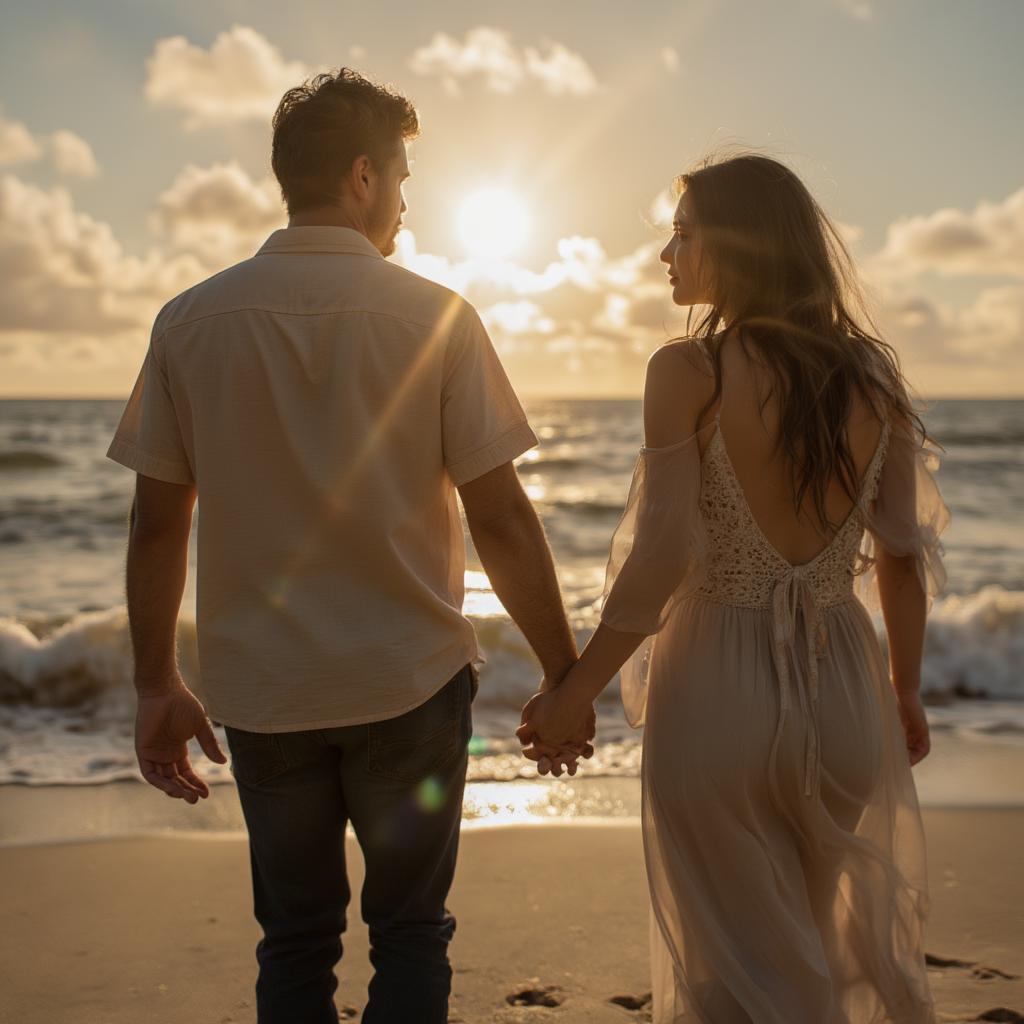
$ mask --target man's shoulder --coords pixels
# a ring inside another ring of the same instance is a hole
[[[166,302],[155,318],[154,333],[164,334],[173,329],[218,313],[229,311],[233,306],[237,306],[240,288],[251,272],[255,260],[251,257],[211,275],[190,286]]]
[[[462,322],[478,317],[473,306],[461,295],[448,287],[397,264],[385,261],[377,265],[380,287],[367,296],[366,312],[401,319],[418,326],[433,330],[440,324]]]
[[[456,325],[471,326],[480,320],[473,306],[454,290],[396,264],[384,261],[363,265],[356,281],[342,284],[325,279],[311,297],[309,308],[296,308],[291,301],[279,303],[268,300],[266,268],[254,257],[225,269],[184,290],[165,304],[156,318],[155,333],[163,334],[211,317],[253,308],[282,313],[358,314],[392,321],[431,332],[442,326],[451,331]]]

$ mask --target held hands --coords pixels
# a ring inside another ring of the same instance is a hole
[[[523,709],[521,726],[515,733],[524,747],[524,756],[537,762],[538,773],[542,775],[550,773],[559,778],[565,769],[571,776],[576,774],[579,757],[591,758],[594,748],[590,742],[596,734],[596,717],[592,702],[584,705],[573,699],[571,691],[557,687],[551,688],[545,682]]]
[[[188,754],[187,741],[194,736],[205,754],[213,761],[223,764],[228,760],[220,748],[202,704],[188,688],[178,673],[174,672],[169,678],[152,685],[141,685],[137,680],[138,700],[135,733],[135,747],[140,771],[147,782],[173,798],[185,799],[190,805],[209,796],[209,787],[192,769]]]

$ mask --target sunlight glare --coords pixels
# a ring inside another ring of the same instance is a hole
[[[474,257],[485,259],[503,259],[518,249],[526,238],[529,227],[529,217],[525,206],[515,194],[503,188],[484,188],[471,193],[462,203],[458,216],[458,230],[461,240]]]

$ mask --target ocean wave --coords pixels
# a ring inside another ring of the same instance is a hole
[[[40,469],[57,467],[64,464],[63,460],[56,456],[46,452],[27,450],[16,450],[14,451],[0,451],[0,471],[9,470]]]
[[[0,704],[69,709],[81,707],[111,694],[131,692],[132,660],[126,610],[122,607],[80,614],[39,637],[18,619],[0,618]],[[928,620],[922,672],[922,692],[936,703],[945,698],[1024,699],[1024,593],[990,585],[971,595],[951,595],[937,602]],[[506,616],[491,615],[473,620],[486,663],[482,671],[482,688],[475,707],[482,712],[517,712],[539,683],[539,668],[523,636]],[[183,615],[178,624],[179,655],[183,677],[190,683],[196,679],[198,670],[195,622]],[[585,643],[592,628],[591,616],[584,616],[576,628],[577,642]]]

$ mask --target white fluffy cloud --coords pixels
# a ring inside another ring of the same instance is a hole
[[[539,45],[521,49],[514,45],[508,32],[485,26],[468,29],[462,42],[444,32],[436,32],[430,43],[416,50],[410,59],[409,66],[416,74],[438,77],[453,96],[459,94],[461,78],[482,77],[490,90],[501,93],[511,93],[530,80],[538,82],[550,94],[583,96],[596,92],[599,86],[595,74],[582,56],[558,42],[544,39]]]
[[[286,90],[300,83],[312,73],[302,61],[286,61],[276,47],[255,29],[237,24],[218,35],[208,51],[193,44],[182,36],[169,37],[158,41],[147,63],[146,97],[155,105],[183,111],[187,116],[186,127],[193,128],[236,121],[268,119]]]
[[[92,149],[85,140],[73,132],[62,129],[48,135],[34,134],[24,123],[0,116],[0,166],[34,162],[48,154],[52,159],[53,165],[59,174],[67,176],[94,177],[100,172]]]
[[[886,244],[877,260],[896,271],[915,272],[930,270],[949,275],[1006,275],[1024,278],[1024,186],[999,203],[982,201],[970,212],[948,207],[927,215],[899,219],[890,226]]]
[[[108,225],[75,210],[70,194],[63,188],[44,190],[10,175],[0,176],[0,335],[10,332],[42,332],[48,336],[101,334],[147,327],[161,303],[197,277],[198,263],[186,256],[168,259],[155,251],[144,258],[127,256]]]
[[[65,130],[58,130],[51,137],[54,164],[61,174],[86,178],[92,178],[98,175],[99,167],[89,143],[75,133]]]
[[[42,148],[27,127],[21,122],[8,119],[0,115],[0,165],[11,165],[19,163],[35,161],[41,157],[43,152]]]
[[[177,250],[196,253],[209,267],[219,268],[250,256],[271,231],[284,226],[286,218],[277,185],[270,176],[256,182],[235,161],[204,168],[190,165],[180,172],[174,181],[158,198],[153,224]]]

